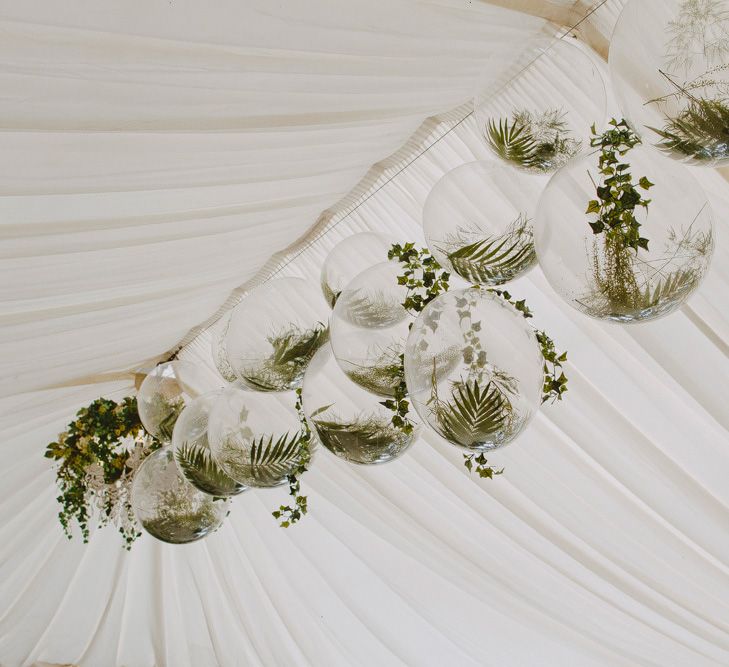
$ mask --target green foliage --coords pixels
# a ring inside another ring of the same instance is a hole
[[[483,386],[478,379],[454,382],[451,388],[450,400],[442,400],[437,393],[437,383],[433,383],[434,395],[431,407],[441,435],[448,440],[466,447],[470,447],[491,439],[510,425],[513,413],[512,405],[502,389],[491,380]]]
[[[472,283],[488,284],[496,281],[505,282],[515,277],[536,261],[536,257],[529,220],[521,214],[503,234],[489,237],[464,245],[446,255],[455,272]]]
[[[632,148],[641,143],[640,139],[631,129],[625,120],[618,121],[611,119],[610,128],[600,135],[592,125],[591,146],[600,149],[599,165],[600,183],[594,183],[596,191],[596,198],[588,202],[586,213],[598,217],[589,224],[594,234],[604,234],[607,241],[618,246],[635,250],[642,248],[647,250],[649,241],[640,235],[640,223],[635,216],[636,207],[648,208],[650,200],[643,198],[638,189],[647,191],[654,185],[644,175],[634,184],[629,164],[624,161],[624,157]]]
[[[380,403],[386,408],[390,410],[393,414],[391,421],[392,425],[403,432],[407,437],[413,433],[414,427],[412,423],[408,418],[409,409],[408,392],[404,377],[404,353],[399,356],[399,366],[400,380],[394,391],[393,397]]]
[[[534,114],[525,110],[515,111],[511,123],[508,118],[501,118],[497,124],[491,118],[484,129],[487,142],[498,156],[525,169],[544,172],[554,170],[579,152],[580,142],[571,138],[566,124],[564,120],[565,112],[559,109],[553,109],[540,114]]]
[[[320,322],[310,329],[302,329],[296,325],[292,325],[286,330],[273,333],[268,336],[268,341],[273,349],[272,354],[259,365],[246,368],[241,377],[246,384],[259,391],[281,391],[287,389],[300,380],[309,362],[316,352],[329,338],[329,331],[327,326]]]
[[[357,384],[373,393],[383,395],[394,395],[399,385],[403,382],[404,374],[402,362],[402,348],[400,344],[394,343],[382,350],[375,360],[364,366],[358,366],[353,363],[348,363],[345,374]]]
[[[388,253],[388,260],[396,259],[403,267],[403,273],[398,278],[398,284],[407,287],[407,295],[402,305],[407,310],[412,313],[420,313],[426,305],[440,294],[448,290],[450,274],[442,268],[427,249],[417,249],[413,243],[407,243],[404,245],[394,244]]]
[[[139,418],[136,398],[126,397],[119,403],[109,399],[100,398],[78,411],[76,417],[58,437],[58,441],[48,444],[44,457],[60,462],[56,475],[60,493],[57,499],[61,506],[59,519],[67,538],[72,539],[71,523],[75,520],[81,531],[83,541],[87,543],[89,536],[89,524],[95,511],[99,511],[99,527],[114,521],[117,525],[128,550],[139,534],[129,498],[129,485],[136,466],[152,451],[160,447],[160,443],[146,434]]]
[[[274,483],[284,475],[289,475],[298,460],[301,447],[300,432],[286,433],[276,438],[272,435],[262,435],[252,442],[250,453],[250,474],[263,485],[270,485]]]
[[[301,423],[301,429],[296,439],[298,461],[295,469],[288,474],[289,492],[293,500],[293,505],[282,505],[272,513],[273,517],[280,521],[280,526],[286,528],[300,520],[308,511],[308,497],[301,494],[300,477],[307,471],[311,458],[310,444],[311,440],[311,431],[303,411],[302,392],[300,388],[296,390],[296,407]]]
[[[227,475],[212,457],[210,450],[206,447],[194,444],[184,443],[175,453],[176,460],[188,481],[201,490],[214,496],[228,496],[240,492],[243,487]]]
[[[488,465],[488,461],[483,453],[479,453],[477,454],[463,454],[465,468],[470,472],[475,472],[481,478],[485,478],[492,479],[494,475],[501,475],[504,471],[503,469],[497,470],[491,466]]]
[[[649,128],[662,138],[657,146],[669,152],[677,152],[699,162],[729,158],[729,107],[724,100],[698,98],[690,96],[688,106],[675,118],[666,117],[666,123],[663,129]]]
[[[324,446],[332,452],[341,454],[362,463],[377,463],[389,450],[398,451],[405,445],[407,437],[402,430],[395,427],[390,420],[376,414],[360,414],[351,419],[342,419],[334,415],[326,418],[312,415],[312,419],[318,436]],[[331,406],[327,406],[322,410],[317,413],[323,415]]]

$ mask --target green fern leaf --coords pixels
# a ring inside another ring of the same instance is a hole
[[[216,496],[228,496],[240,493],[246,487],[232,480],[214,460],[211,455],[210,450],[203,446],[185,443],[175,452],[176,460],[188,481],[204,492]]]

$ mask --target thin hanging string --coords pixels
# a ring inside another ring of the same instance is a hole
[[[274,278],[328,234],[398,176],[476,113],[473,108],[457,121],[431,143],[417,153],[402,166],[394,172],[335,221],[328,223],[324,229],[305,242],[265,277],[259,280],[253,278],[251,282],[255,282],[253,289],[262,285]],[[556,36],[550,45],[544,49],[491,94],[495,96],[500,93],[544,55],[558,42],[569,35],[605,4],[608,0],[601,0],[573,25],[565,28],[563,33]],[[230,307],[225,307],[206,322],[190,331],[183,340],[174,350],[170,358],[174,357],[193,340],[206,331],[216,323]]]

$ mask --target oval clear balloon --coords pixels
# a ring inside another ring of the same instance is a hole
[[[432,189],[425,202],[423,210],[423,228],[429,250],[441,265],[471,283],[483,285],[499,285],[525,275],[537,262],[533,241],[533,223],[540,194],[548,180],[546,176],[537,177],[517,172],[500,163],[479,161],[465,164],[447,173]]]
[[[211,408],[208,424],[208,441],[215,460],[228,475],[240,484],[252,487],[273,487],[284,483],[300,464],[302,455],[301,424],[295,406],[295,394],[267,394],[230,388],[222,392]]]
[[[171,447],[165,447],[150,454],[144,461],[135,475],[131,491],[131,503],[136,517],[146,532],[165,543],[182,544],[197,541],[217,529],[229,512],[229,500],[215,499],[210,495],[202,492],[187,482],[178,470]]]
[[[385,235],[371,232],[362,232],[346,238],[338,243],[328,254],[322,267],[320,281],[322,292],[329,306],[334,308],[339,295],[349,282],[361,272],[374,265],[387,260],[388,252],[395,240]]]
[[[402,305],[407,294],[406,288],[398,283],[398,277],[402,270],[395,262],[384,262],[367,269],[352,280],[339,296],[331,317],[331,343],[334,355],[340,367],[350,380],[372,393],[383,396],[392,396],[402,379],[402,367],[400,358],[403,353],[409,325],[413,318]]]
[[[336,361],[328,345],[318,351],[307,370],[302,387],[303,408],[312,431],[322,445],[333,454],[347,462],[368,465],[386,463],[404,454],[417,437],[417,427],[410,434],[392,424],[393,413],[382,405],[381,399],[350,381],[343,373]]]
[[[723,0],[631,0],[623,8],[611,39],[609,59],[611,78],[618,103],[624,116],[648,145],[654,146],[672,158],[694,164],[713,167],[729,164],[729,5]]]
[[[405,355],[405,377],[411,401],[420,418],[448,442],[468,450],[489,451],[510,443],[522,432],[537,411],[540,404],[543,381],[543,356],[534,332],[520,313],[509,304],[486,289],[451,290],[434,299],[417,318],[408,337]]]
[[[591,225],[600,221],[599,212],[587,213],[590,201],[599,201],[597,187],[602,187],[597,155],[585,156],[570,163],[552,178],[541,198],[535,228],[535,245],[540,265],[552,287],[572,307],[594,318],[624,323],[647,321],[672,313],[698,288],[708,268],[714,245],[712,211],[705,193],[688,169],[675,162],[664,159],[652,150],[638,146],[620,158],[630,167],[627,171],[635,183],[645,176],[652,185],[648,190],[637,186],[636,191],[650,201],[647,208],[637,205],[633,213],[641,225],[639,234],[648,239],[647,248],[632,249],[623,242],[620,235],[605,231],[595,234]]]
[[[318,348],[328,340],[328,310],[322,302],[315,286],[301,278],[283,278],[270,281],[257,288],[242,300],[232,312],[231,321],[226,337],[226,346],[228,361],[241,382],[252,391],[277,392],[298,388],[307,365]]]
[[[208,425],[210,410],[221,394],[219,390],[191,400],[181,412],[174,426],[172,444],[175,460],[183,476],[199,490],[217,497],[233,496],[242,493],[247,487],[230,478],[212,456],[208,439]]]
[[[495,154],[509,165],[534,173],[553,172],[589,145],[589,128],[593,123],[602,124],[606,108],[606,93],[601,73],[585,47],[579,47],[564,39],[546,39],[514,43],[509,54],[501,53],[489,60],[474,100],[475,119],[488,145]],[[503,62],[509,66],[504,70]]]
[[[156,438],[164,442],[171,442],[174,425],[180,413],[187,403],[198,396],[218,388],[222,384],[215,374],[189,362],[176,360],[158,365],[145,377],[137,393],[137,403],[140,419],[146,431]]]

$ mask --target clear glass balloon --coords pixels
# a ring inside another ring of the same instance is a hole
[[[478,161],[465,164],[447,173],[432,189],[425,202],[423,210],[423,227],[428,248],[440,264],[473,284],[499,285],[526,274],[537,262],[533,241],[533,223],[540,194],[547,182],[547,176],[538,177],[514,171],[502,163]]]
[[[226,347],[228,360],[236,374],[247,388],[257,391],[275,392],[290,390],[299,386],[307,365],[318,348],[328,340],[328,310],[322,302],[315,285],[300,278],[283,278],[270,281],[257,288],[242,300],[232,312],[231,321],[226,337]]]
[[[234,383],[238,381],[238,377],[235,372],[228,359],[225,341],[230,325],[232,311],[228,311],[216,324],[211,331],[211,352],[214,363],[218,371],[223,379],[230,383]]]
[[[388,462],[402,455],[417,437],[417,429],[408,435],[391,423],[393,413],[381,404],[382,399],[354,384],[343,374],[336,361],[329,346],[324,346],[318,351],[307,370],[302,387],[303,408],[312,432],[326,449],[337,456],[351,463],[371,465]]]
[[[502,53],[489,59],[474,100],[475,119],[488,145],[496,155],[510,165],[531,172],[552,172],[589,145],[589,129],[593,122],[602,125],[606,107],[605,86],[599,69],[585,50],[564,39],[545,39],[514,43],[504,62]]]
[[[648,145],[655,146],[674,159],[707,166],[729,165],[729,3],[725,0],[631,0],[624,7],[615,28],[610,46],[609,67],[615,95],[624,116]]]
[[[470,450],[485,451],[496,449],[511,442],[522,432],[540,406],[543,381],[543,356],[534,332],[520,313],[500,298],[487,290],[470,288],[450,291],[433,300],[417,318],[408,337],[405,355],[405,377],[410,398],[420,418],[450,443]]]
[[[215,500],[211,495],[202,492],[186,481],[177,468],[171,447],[168,446],[151,453],[144,461],[136,473],[132,484],[131,503],[136,517],[144,529],[154,537],[165,542],[176,544],[188,543],[201,539],[219,527],[228,513],[230,501],[222,499]]]
[[[372,393],[383,396],[391,396],[403,378],[400,357],[403,353],[409,325],[413,318],[401,305],[407,294],[406,287],[398,285],[397,278],[403,269],[395,262],[383,262],[366,270],[353,279],[341,293],[331,316],[331,342],[334,355],[343,372],[354,382]]]
[[[176,462],[183,476],[199,490],[217,497],[224,497],[236,495],[246,490],[246,486],[235,481],[225,473],[212,456],[207,435],[210,409],[221,395],[221,391],[206,394],[190,401],[180,414],[174,426],[172,441],[172,446]]]
[[[351,280],[363,271],[372,266],[387,260],[388,252],[395,240],[385,235],[371,232],[363,232],[346,238],[335,246],[327,256],[322,267],[320,282],[325,299],[331,308],[335,306],[338,296]]]
[[[189,401],[203,394],[218,388],[221,383],[203,368],[188,362],[176,360],[157,365],[144,379],[137,394],[137,402],[140,419],[146,431],[163,442],[170,442],[175,423],[181,411]]]
[[[677,309],[700,284],[708,268],[714,245],[712,211],[705,193],[688,169],[644,147],[636,147],[622,158],[628,164],[634,183],[644,176],[655,185],[648,191],[638,190],[651,200],[647,210],[639,206],[635,210],[635,216],[641,224],[640,234],[649,240],[648,249],[633,250],[604,233],[594,234],[588,223],[598,221],[598,214],[585,214],[589,201],[597,198],[596,185],[600,183],[597,155],[585,156],[570,163],[552,178],[540,200],[535,230],[535,245],[540,265],[553,288],[568,304],[591,317],[625,323],[653,320]]]
[[[271,487],[286,483],[288,475],[292,474],[300,463],[301,455],[301,424],[295,408],[295,393],[273,395],[230,388],[223,391],[211,408],[208,424],[208,441],[215,460],[229,476],[241,484],[253,487]]]

